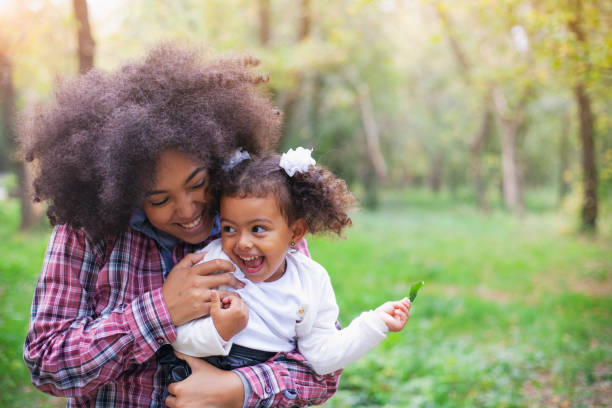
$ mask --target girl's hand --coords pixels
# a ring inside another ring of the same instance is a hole
[[[409,299],[405,297],[405,298],[399,301],[394,301],[386,302],[375,310],[379,315],[390,331],[395,332],[401,331],[403,329],[409,318],[409,314],[411,303]]]
[[[242,408],[244,399],[244,388],[241,380],[237,374],[231,371],[220,370],[203,360],[176,352],[176,355],[187,362],[192,370],[192,374],[182,381],[170,384],[168,387],[169,396],[165,400],[166,405],[171,408],[181,407],[190,408],[202,407],[235,408]]]
[[[189,321],[209,314],[211,297],[211,290],[221,285],[228,285],[239,289],[245,285],[238,281],[230,272],[234,270],[233,264],[226,260],[217,259],[195,265],[204,258],[204,253],[198,254],[189,254],[177,264],[170,272],[162,288],[163,297],[173,322],[177,326]],[[226,292],[222,292],[221,296],[225,296]],[[225,272],[217,275],[218,271]]]
[[[219,295],[216,291],[211,291],[211,306],[210,313],[217,331],[222,338],[227,341],[246,327],[249,316],[248,306],[236,293],[232,293],[224,297],[221,302]]]

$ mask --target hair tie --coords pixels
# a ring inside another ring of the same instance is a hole
[[[288,176],[292,177],[296,172],[300,173],[307,172],[310,166],[314,166],[317,162],[311,157],[312,149],[306,149],[302,147],[299,147],[294,150],[290,149],[285,153],[281,155],[279,166],[284,169]]]
[[[233,154],[227,162],[222,167],[223,170],[227,172],[237,165],[243,161],[251,158],[248,152],[242,150],[242,147],[239,147]]]

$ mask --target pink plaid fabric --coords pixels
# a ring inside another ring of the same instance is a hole
[[[68,397],[68,407],[164,407],[162,399],[167,385],[157,366],[155,355],[156,349],[175,340],[176,332],[163,299],[161,289],[166,271],[155,240],[131,228],[112,239],[93,245],[82,230],[61,224],[54,229],[46,253],[42,270],[34,296],[29,330],[24,347],[24,359],[32,375],[33,384],[42,391],[55,395]],[[339,372],[331,376],[316,376],[300,354],[279,354],[270,361],[256,366],[239,369],[253,390],[245,407],[288,407],[320,404],[333,395],[337,388]],[[174,262],[205,245],[205,241],[199,247],[179,242],[173,250]]]

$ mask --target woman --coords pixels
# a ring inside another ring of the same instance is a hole
[[[24,359],[31,372],[34,385],[45,392],[68,397],[68,406],[132,407],[137,406],[213,406],[223,407],[280,406],[302,406],[322,403],[335,392],[339,374],[316,377],[298,353],[281,353],[264,364],[224,372],[202,361],[185,357],[194,372],[187,380],[169,385],[170,396],[165,400],[164,391],[168,385],[157,363],[156,352],[176,338],[176,326],[209,313],[211,289],[221,284],[238,285],[229,262],[217,260],[194,266],[203,256],[192,254],[218,235],[219,225],[209,193],[212,182],[220,182],[220,170],[239,146],[256,155],[271,149],[278,140],[281,118],[268,99],[257,94],[254,84],[261,80],[251,72],[254,59],[205,59],[200,52],[166,44],[155,49],[141,62],[129,63],[113,73],[93,72],[59,86],[54,104],[24,121],[22,142],[26,160],[34,162],[37,173],[34,183],[36,197],[49,203],[48,216],[54,227],[33,301],[30,326],[24,349]]]

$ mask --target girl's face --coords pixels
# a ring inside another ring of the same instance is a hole
[[[220,204],[222,246],[224,251],[231,259],[244,273],[248,279],[254,282],[269,282],[277,280],[285,273],[285,257],[291,242],[296,242],[300,240],[306,231],[306,223],[301,219],[289,226],[281,213],[277,199],[271,194],[263,198],[257,197],[222,197]]]
[[[209,209],[210,201],[207,196],[206,191],[209,181],[207,168],[204,164],[182,153],[172,150],[165,150],[160,156],[156,165],[156,179],[152,190],[148,192],[143,204],[143,208],[150,222],[158,229],[186,242],[194,244],[204,241],[208,236],[212,227],[212,220]]]

